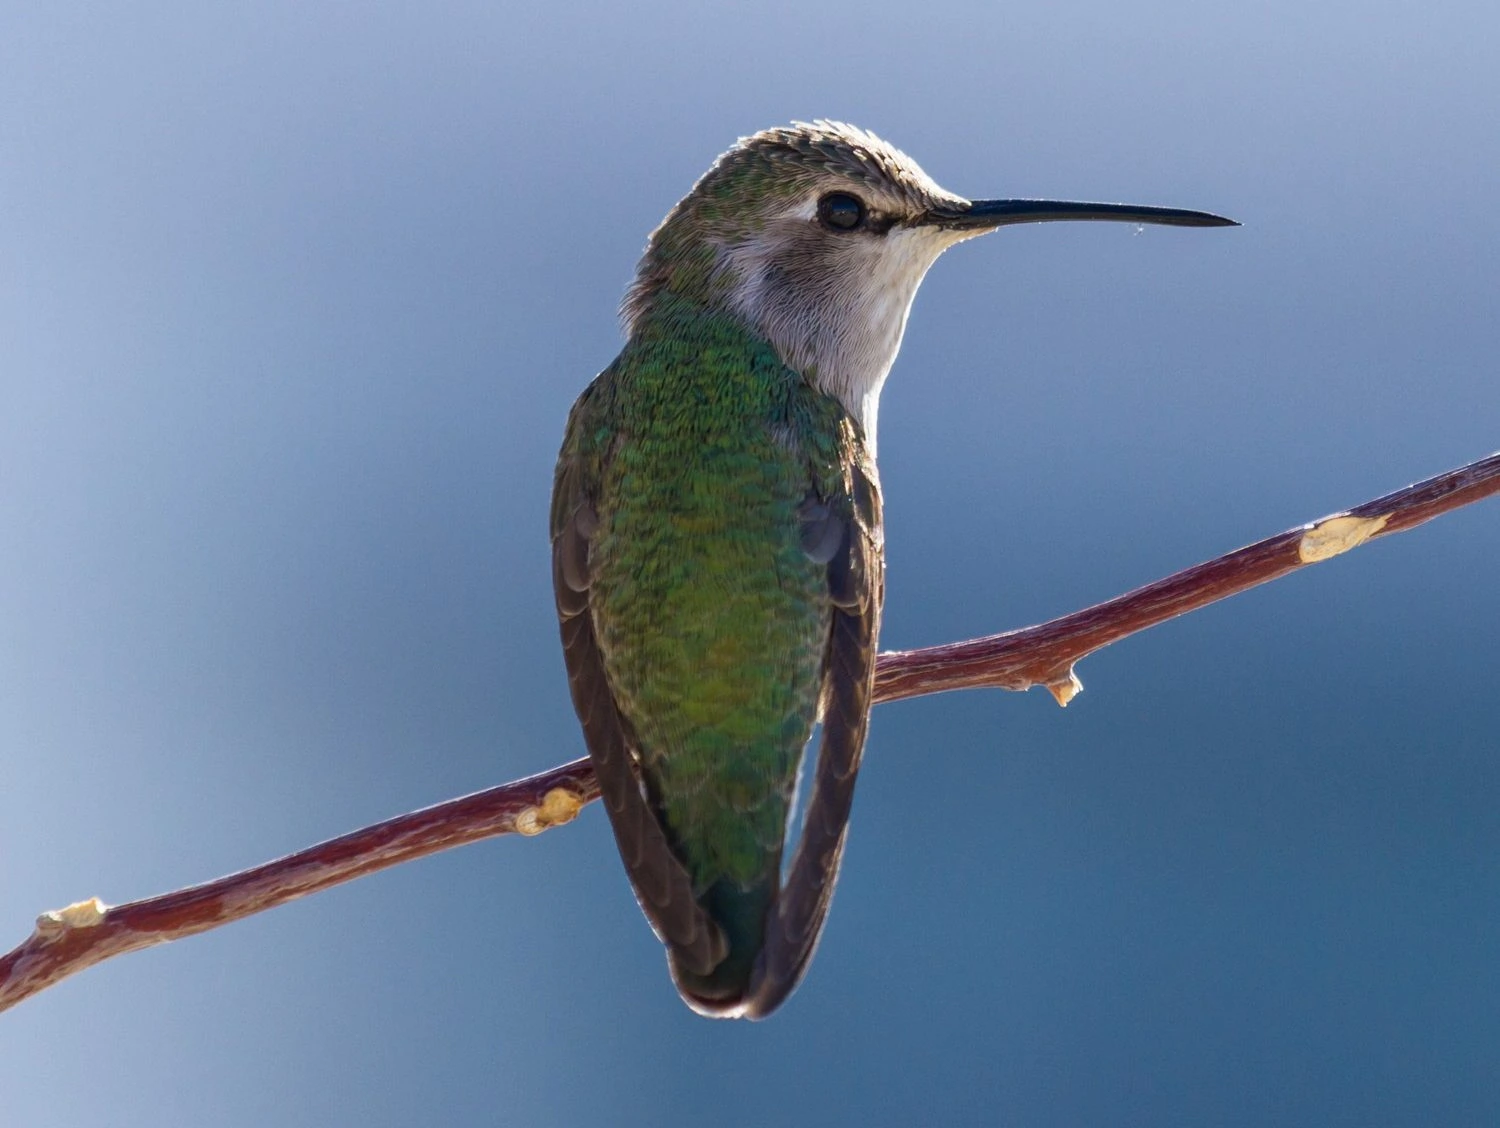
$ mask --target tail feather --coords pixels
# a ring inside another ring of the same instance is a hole
[[[777,875],[774,869],[771,878],[746,889],[730,879],[721,879],[709,887],[697,902],[720,927],[728,943],[727,955],[707,974],[691,971],[689,953],[668,948],[668,962],[675,983],[684,1000],[698,1013],[710,1017],[737,1017],[744,1012],[755,966],[761,951],[766,929],[766,919],[777,896]]]

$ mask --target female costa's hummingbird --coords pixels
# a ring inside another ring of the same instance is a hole
[[[867,131],[820,120],[757,133],[725,152],[652,234],[622,308],[628,343],[572,407],[556,472],[551,512],[554,588],[572,695],[624,864],[641,906],[665,946],[675,984],[689,1006],[704,1015],[761,1018],[773,1012],[801,981],[818,942],[837,877],[867,729],[883,594],[882,501],[875,463],[878,399],[923,274],[947,247],[1007,224],[1069,219],[1220,227],[1234,222],[1206,213],[1156,207],[1028,200],[968,200],[939,188],[911,159]],[[816,721],[823,729],[801,838],[782,884],[782,858],[799,767]]]

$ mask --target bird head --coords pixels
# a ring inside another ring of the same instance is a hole
[[[1032,200],[970,200],[941,188],[911,158],[872,134],[838,122],[820,121],[767,130],[743,139],[720,157],[654,231],[621,309],[629,332],[666,299],[736,316],[772,344],[785,364],[843,403],[873,444],[879,392],[899,348],[910,306],[923,277],[939,256],[954,244],[1014,223],[1085,219],[1201,226],[1230,225],[1234,222],[1205,213],[1163,208]]]

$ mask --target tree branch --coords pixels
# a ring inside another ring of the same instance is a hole
[[[959,689],[990,687],[1020,690],[1043,684],[1065,705],[1082,688],[1071,670],[1076,661],[1120,639],[1344,552],[1368,540],[1410,530],[1434,518],[1500,492],[1500,456],[1499,452],[1464,466],[1210,560],[1110,600],[1033,627],[967,641],[879,656],[875,700],[879,702]]]
[[[75,973],[111,957],[196,934],[367,874],[440,851],[511,832],[530,836],[571,820],[599,794],[589,760],[580,759],[537,775],[390,819],[254,868],[163,895],[110,907],[95,898],[41,915],[32,936],[0,959],[0,1010],[4,1010]],[[1077,660],[1127,636],[1353,548],[1370,539],[1408,530],[1433,518],[1500,492],[1500,458],[1497,454],[1195,566],[1111,600],[1037,626],[953,644],[881,655],[876,669],[876,703],[965,688],[993,687],[1017,690],[1044,684],[1064,706],[1082,688],[1072,670]]]

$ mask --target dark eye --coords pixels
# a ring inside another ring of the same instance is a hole
[[[823,196],[818,203],[818,217],[824,225],[836,231],[853,231],[864,225],[867,215],[865,206],[859,198],[850,194],[836,192]]]

